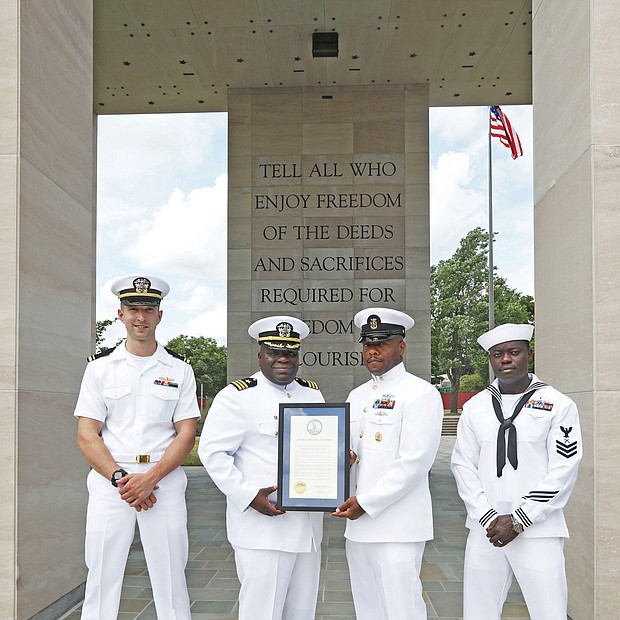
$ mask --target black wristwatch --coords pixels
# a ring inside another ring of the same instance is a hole
[[[118,481],[126,475],[128,474],[128,472],[121,468],[113,472],[112,476],[111,477],[111,483],[114,487],[118,487]]]

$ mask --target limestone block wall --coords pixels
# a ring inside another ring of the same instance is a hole
[[[257,348],[247,334],[248,324],[269,314],[289,314],[307,321],[311,331],[302,348],[299,375],[317,381],[329,400],[343,400],[352,388],[368,378],[352,321],[354,314],[364,307],[387,306],[403,310],[413,315],[417,323],[408,336],[407,368],[427,378],[430,373],[428,135],[428,90],[426,86],[387,86],[377,87],[323,87],[260,89],[236,89],[229,92],[229,236],[228,331],[229,373],[232,379],[255,372]]]
[[[569,613],[573,620],[610,620],[620,617],[620,595],[617,585],[620,533],[617,516],[620,511],[620,495],[617,482],[617,439],[620,434],[620,393],[617,380],[618,356],[620,352],[620,253],[618,242],[620,235],[620,106],[620,77],[617,70],[620,18],[616,0],[570,0],[560,5],[552,0],[533,1],[533,55],[535,160],[534,164],[536,304],[536,374],[570,395],[579,406],[584,442],[584,456],[576,489],[566,511],[572,537],[566,543],[567,566],[569,578]]]
[[[91,349],[94,285],[93,121],[92,108],[92,2],[84,0],[68,3],[58,0],[42,2],[13,0],[0,3],[0,225],[0,253],[3,269],[0,320],[0,618],[30,618],[76,588],[84,580],[83,545],[86,496],[84,478],[88,468],[76,447],[76,426],[72,414],[87,353]]]

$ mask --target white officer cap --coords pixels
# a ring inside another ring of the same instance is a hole
[[[309,333],[309,327],[302,321],[293,317],[280,315],[264,318],[256,321],[248,328],[248,332],[251,337],[257,339],[258,343],[273,349],[281,349],[296,350],[300,348],[301,342]]]
[[[505,342],[516,341],[530,341],[535,327],[529,324],[520,324],[508,323],[496,327],[480,336],[477,341],[484,350],[488,351],[494,346]]]
[[[170,288],[169,284],[162,279],[157,277],[140,273],[126,275],[118,278],[111,283],[111,292],[118,297],[122,304],[130,305],[151,306],[158,306],[162,300],[169,292]]]
[[[395,310],[387,308],[368,308],[357,313],[354,318],[355,325],[361,329],[360,336],[358,342],[379,341],[387,340],[392,337],[399,335],[405,338],[405,331],[414,325],[414,319],[405,313]]]

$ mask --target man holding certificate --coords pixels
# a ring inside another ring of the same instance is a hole
[[[425,620],[427,616],[419,574],[426,540],[433,539],[432,510],[428,476],[440,442],[443,408],[439,392],[429,383],[407,372],[403,364],[405,331],[414,325],[414,320],[402,312],[384,308],[370,308],[357,313],[354,319],[355,325],[360,328],[364,364],[370,372],[371,379],[351,392],[347,400],[350,404],[352,449],[357,453],[357,462],[352,468],[357,480],[355,494],[340,505],[332,515],[348,519],[345,532],[347,557],[357,620]]]
[[[280,403],[323,403],[324,399],[317,384],[297,377],[301,341],[310,333],[307,325],[298,319],[286,316],[275,316],[262,319],[252,324],[247,332],[259,343],[258,361],[259,371],[248,378],[234,381],[218,393],[211,406],[203,429],[198,451],[201,460],[214,482],[227,497],[227,536],[234,549],[238,577],[241,584],[239,599],[239,620],[314,620],[319,578],[323,512],[299,511],[284,512],[276,507],[275,500],[278,469],[278,416]]]

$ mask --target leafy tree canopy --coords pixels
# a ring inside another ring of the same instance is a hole
[[[431,267],[431,369],[433,374],[446,374],[451,382],[451,411],[455,414],[461,376],[476,373],[488,382],[488,365],[486,352],[475,342],[478,336],[488,330],[488,233],[478,227],[469,232],[461,241],[453,256]],[[510,322],[521,323],[533,322],[534,301],[531,296],[521,294],[507,286],[505,278],[494,275],[495,324]]]
[[[188,358],[194,371],[198,388],[202,383],[205,396],[214,396],[227,384],[227,350],[225,346],[219,346],[214,338],[206,337],[193,337],[181,335],[172,339],[167,343],[166,347]]]

